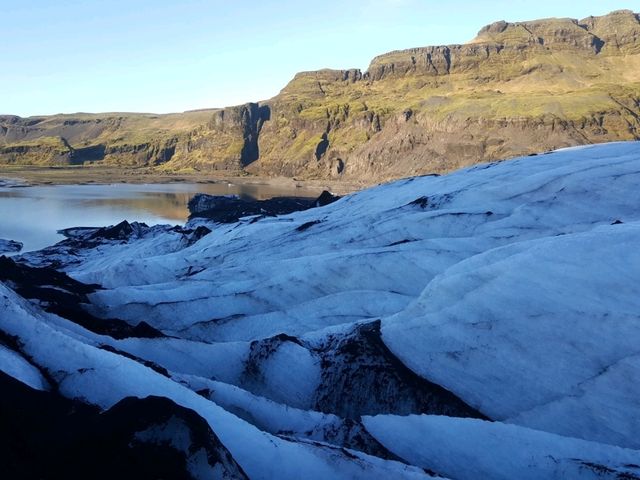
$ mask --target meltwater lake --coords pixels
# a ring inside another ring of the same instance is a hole
[[[188,219],[189,213],[187,206],[189,200],[197,193],[216,195],[238,195],[245,198],[261,200],[278,196],[312,197],[318,195],[320,191],[301,188],[284,188],[271,185],[216,183],[125,184],[114,184],[13,186],[0,188],[0,239],[15,240],[24,243],[21,253],[40,249],[64,239],[57,231],[65,228],[76,227],[97,227],[117,224],[123,220],[143,222],[149,224],[182,224]]]

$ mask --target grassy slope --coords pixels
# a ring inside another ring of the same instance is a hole
[[[464,128],[471,123],[502,122],[520,125],[535,124],[554,129],[554,122],[563,122],[566,131],[584,129],[548,144],[531,143],[533,151],[579,143],[638,138],[640,86],[640,34],[634,37],[635,43],[614,49],[607,46],[597,55],[588,48],[593,36],[567,19],[554,19],[525,26],[519,25],[496,34],[487,32],[470,44],[494,51],[499,43],[502,50],[466,64],[464,59],[455,58],[457,45],[452,47],[452,69],[450,75],[437,75],[411,68],[411,61],[420,62],[426,49],[393,52],[374,59],[369,71],[374,72],[382,66],[395,66],[395,73],[378,80],[365,79],[355,82],[340,80],[341,72],[323,71],[298,75],[272,102],[276,113],[276,127],[270,130],[272,139],[263,141],[268,154],[262,163],[276,162],[281,158],[311,157],[328,125],[329,156],[346,158],[374,152],[378,158],[406,156],[406,152],[393,152],[394,142],[415,141],[415,135],[406,128],[396,126],[409,110],[413,121],[423,131],[464,135]],[[476,161],[498,158],[514,153],[530,153],[531,150],[506,148],[499,151],[486,150]],[[395,138],[378,132],[374,123],[365,119],[377,116],[385,132],[394,128],[399,131]],[[390,149],[367,150],[366,143],[374,144],[376,136],[383,136]],[[543,34],[547,43],[539,45],[531,40],[536,37]],[[440,171],[444,169],[427,165],[425,169],[413,172]],[[504,137],[484,140],[498,143],[511,140]],[[609,21],[606,28],[615,30],[618,26]],[[623,23],[629,20],[628,15],[622,15]]]
[[[428,49],[393,52],[375,58],[370,68],[371,76],[327,70],[299,74],[269,103],[272,112],[259,137],[260,160],[249,168],[257,173],[320,176],[332,175],[338,158],[347,163],[346,173],[356,174],[364,169],[362,158],[376,155],[384,165],[374,174],[387,177],[449,168],[424,159],[430,155],[435,158],[451,146],[453,153],[468,129],[467,136],[482,144],[475,162],[530,151],[515,144],[529,142],[532,151],[568,144],[637,138],[640,96],[640,23],[632,13],[585,19],[591,30],[607,41],[598,55],[590,50],[594,36],[567,19],[555,19],[511,25],[502,31],[499,23],[486,28],[468,46],[451,46],[451,72],[445,75],[419,69]],[[54,151],[62,136],[74,149],[104,144],[111,150],[104,162],[115,164],[161,163],[157,152],[168,146],[176,147],[172,159],[161,167],[173,171],[209,168],[234,169],[243,146],[242,129],[235,123],[229,126],[218,120],[220,111],[208,110],[166,115],[134,114],[77,114],[27,119],[34,123],[23,138],[3,141],[0,134],[0,161],[4,160],[1,149],[25,144]],[[546,134],[518,139],[508,138],[518,128],[527,129],[529,124],[552,131],[560,121],[567,133]],[[325,133],[329,147],[318,160],[317,151]],[[394,73],[374,78],[376,70],[394,68]],[[439,134],[447,145],[439,150],[433,137]],[[401,166],[405,158],[413,158],[414,165]],[[490,134],[482,135],[477,125],[484,125]],[[28,164],[37,153],[22,156]],[[507,142],[516,146],[497,148]],[[393,172],[394,162],[402,167]],[[383,176],[382,168],[392,171]]]

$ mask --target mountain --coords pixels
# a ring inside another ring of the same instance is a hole
[[[196,218],[182,228],[125,223],[111,228],[79,229],[57,245],[9,259],[0,257],[0,441],[0,459],[13,478],[45,478],[42,472],[61,472],[65,478],[156,478],[159,468],[173,478],[340,479],[437,478],[468,479],[640,479],[640,250],[640,192],[640,141],[573,148],[546,154],[474,166],[448,175],[413,177],[350,194],[328,205],[277,217],[254,215],[229,224]]]
[[[227,108],[166,115],[134,114],[85,114],[22,118],[11,116],[0,116],[0,163],[53,165],[96,163],[131,166],[149,165],[172,171],[245,171],[264,176],[280,175],[313,178],[355,179],[373,181],[426,173],[441,173],[482,161],[502,159],[568,146],[640,138],[640,15],[624,10],[581,20],[557,18],[517,23],[497,22],[481,29],[476,38],[466,44],[418,48],[387,53],[373,59],[368,70],[326,70],[299,73],[277,96],[265,102]]]

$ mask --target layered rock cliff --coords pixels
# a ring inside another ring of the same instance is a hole
[[[366,72],[355,70],[326,70],[299,73],[277,96],[261,104],[254,103],[218,110],[207,110],[168,115],[119,114],[54,116],[30,118],[0,117],[0,163],[80,164],[94,162],[116,165],[149,165],[171,170],[215,170],[319,178],[379,180],[415,174],[447,171],[477,162],[530,154],[565,146],[640,138],[640,16],[626,9],[608,15],[583,19],[549,19],[515,23],[500,21],[482,28],[475,39],[464,45],[435,46],[391,52],[374,58]]]

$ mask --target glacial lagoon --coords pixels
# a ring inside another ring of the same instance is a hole
[[[16,240],[24,244],[22,252],[40,249],[64,239],[59,230],[76,226],[95,227],[113,225],[125,220],[143,222],[149,224],[182,224],[188,219],[189,213],[187,206],[189,200],[197,193],[216,195],[238,195],[242,197],[261,200],[278,196],[314,197],[320,191],[301,188],[289,188],[265,184],[233,184],[224,182],[214,183],[124,184],[50,185],[0,187],[0,239]]]

